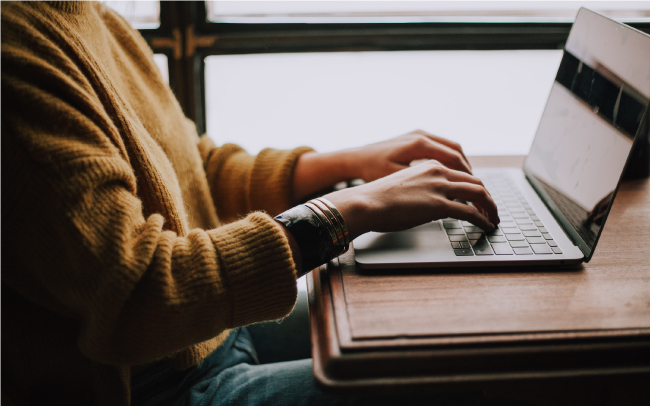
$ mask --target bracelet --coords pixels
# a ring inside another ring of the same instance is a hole
[[[299,205],[282,213],[273,219],[284,225],[294,238],[297,243],[302,261],[303,272],[305,273],[327,262],[338,254],[332,242],[330,234],[316,214],[310,209],[304,205]]]
[[[344,240],[344,238],[340,229],[338,222],[333,214],[328,207],[321,202],[317,200],[311,200],[304,204],[313,211],[321,218],[323,215],[326,219],[328,223],[323,223],[328,225],[327,226],[331,235],[334,235],[333,244],[337,245],[340,249],[342,253],[346,251]]]
[[[346,252],[349,247],[350,241],[349,237],[349,233],[342,215],[340,213],[336,208],[330,201],[325,198],[316,198],[329,207],[332,212],[339,223],[344,239],[346,247]]]
[[[332,203],[328,201],[329,205],[324,203],[320,197],[309,201],[305,204],[317,214],[321,213],[328,221],[325,223],[326,227],[331,227],[330,232],[336,236],[335,244],[339,247],[340,251],[336,256],[339,256],[347,251],[349,247],[349,237],[343,218],[336,209],[337,216],[331,208],[335,206]]]
[[[319,219],[321,223],[325,228],[327,230],[330,237],[331,243],[334,246],[339,246],[338,241],[339,241],[333,226],[331,222],[323,212],[316,206],[312,202],[308,202],[303,204],[310,209]]]
[[[288,210],[273,218],[284,225],[296,240],[302,260],[303,271],[307,272],[346,252],[349,248],[349,234],[342,216],[330,201],[318,198]]]

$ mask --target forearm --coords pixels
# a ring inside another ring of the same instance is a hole
[[[316,153],[314,152],[303,154],[299,159],[294,170],[292,200],[296,204],[303,200],[307,197],[334,185],[339,182],[346,181],[358,177],[353,164],[353,150],[345,150],[329,153]]]

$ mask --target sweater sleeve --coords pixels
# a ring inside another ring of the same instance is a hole
[[[291,200],[293,173],[297,161],[300,155],[314,150],[307,147],[301,147],[286,151],[271,149],[265,149],[256,156],[252,156],[240,147],[233,144],[226,144],[220,147],[216,147],[212,140],[204,135],[199,142],[199,147],[212,196],[221,219],[227,222],[240,218],[251,211],[262,210],[272,215],[276,215],[292,206]]]
[[[37,54],[12,41],[3,19],[2,72],[3,271],[2,283],[47,311],[66,317],[75,326],[79,350],[92,360],[113,365],[137,365],[155,360],[216,336],[225,329],[284,316],[290,312],[296,299],[295,270],[288,244],[279,226],[266,214],[252,213],[243,219],[215,229],[174,230],[173,210],[145,213],[141,196],[145,194],[163,202],[168,200],[163,178],[146,183],[134,173],[134,165],[144,165],[121,136],[123,131],[109,101],[102,99],[74,65],[66,66],[65,50],[48,47],[44,37]]]

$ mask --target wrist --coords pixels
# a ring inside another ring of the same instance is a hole
[[[298,160],[294,172],[294,184],[292,196],[293,203],[297,203],[306,197],[314,194],[330,187],[339,182],[346,181],[358,177],[358,165],[355,160],[356,155],[353,149],[327,153],[321,153],[311,152],[303,154]]]
[[[336,162],[340,179],[339,181],[348,181],[354,179],[364,179],[364,167],[366,164],[363,159],[362,148],[352,148],[338,151],[332,153],[332,158],[334,162]]]
[[[371,217],[372,219],[371,211],[372,205],[365,197],[362,193],[358,193],[358,188],[352,188],[335,192],[324,196],[335,205],[343,217],[349,232],[351,241],[360,235],[370,231]]]

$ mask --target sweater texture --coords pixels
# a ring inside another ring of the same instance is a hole
[[[129,405],[131,373],[155,362],[169,362],[179,370],[193,366],[221,344],[232,328],[287,315],[296,301],[296,273],[289,247],[280,227],[269,217],[289,208],[293,170],[298,157],[309,149],[301,148],[291,151],[265,150],[253,157],[235,145],[216,146],[206,137],[199,137],[192,122],[185,118],[169,87],[164,84],[146,42],[126,21],[98,2],[2,2],[2,349],[2,390],[18,404]]]

